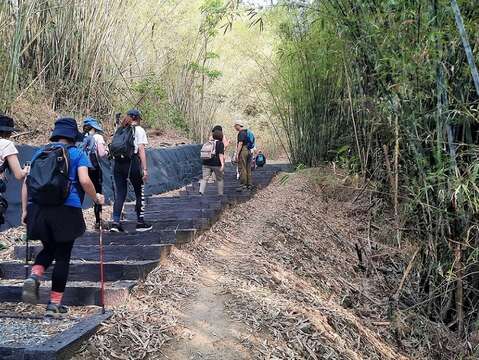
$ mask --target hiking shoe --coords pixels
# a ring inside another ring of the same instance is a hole
[[[239,186],[241,187],[236,188],[236,192],[243,192],[246,188],[243,186]]]
[[[139,232],[144,232],[149,231],[153,229],[153,226],[144,222],[138,222],[136,226],[136,231]]]
[[[22,293],[22,299],[24,303],[34,304],[35,305],[38,303],[39,299],[39,290],[40,282],[39,280],[36,276],[32,275],[24,281]]]
[[[110,232],[113,233],[126,233],[126,231],[125,231],[120,223],[113,223],[111,227],[110,228]]]
[[[61,317],[68,312],[68,308],[66,306],[49,302],[46,309],[45,317],[48,317],[57,318]]]

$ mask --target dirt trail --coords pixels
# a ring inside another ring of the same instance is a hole
[[[250,359],[248,352],[241,343],[241,338],[246,336],[247,332],[244,326],[237,322],[232,321],[225,311],[225,305],[226,295],[222,294],[222,289],[217,279],[223,275],[220,268],[202,266],[198,268],[199,274],[197,294],[192,300],[192,305],[187,308],[181,316],[180,320],[184,325],[183,333],[180,338],[171,343],[168,349],[163,352],[166,359],[188,360],[192,359],[205,360],[216,359],[233,360]]]
[[[349,242],[338,241],[330,228],[338,229],[341,238],[348,238],[347,234],[355,232],[357,224],[346,213],[347,209],[333,210],[323,200],[311,195],[318,195],[311,182],[296,176],[287,186],[274,186],[260,193],[252,200],[233,209],[205,235],[183,250],[194,256],[198,261],[195,297],[190,298],[178,321],[183,329],[170,346],[163,350],[166,359],[275,359],[318,359],[323,358],[360,360],[364,358],[405,359],[390,345],[382,341],[381,337],[341,304],[341,297],[351,296],[344,283],[357,283],[360,277],[351,267],[351,261],[354,257]],[[358,290],[364,286],[357,284]],[[290,196],[284,197],[283,191]]]
[[[116,309],[115,315],[79,353],[76,359],[225,360],[261,359],[276,360],[359,360],[452,359],[453,343],[447,337],[448,333],[418,314],[407,310],[396,312],[394,320],[388,315],[390,295],[396,291],[409,257],[383,242],[390,238],[387,222],[368,231],[367,202],[354,201],[358,192],[342,186],[344,180],[317,169],[294,174],[278,176],[270,186],[256,194],[253,199],[226,211],[210,230],[181,249],[175,249],[165,265],[157,268],[135,289],[129,302]],[[359,266],[355,245],[367,248],[369,235],[372,249],[366,252],[365,270]],[[403,291],[410,292],[408,282]],[[442,347],[430,346],[442,342]]]

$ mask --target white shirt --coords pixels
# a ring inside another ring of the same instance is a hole
[[[104,157],[106,154],[107,156],[107,148],[106,143],[103,136],[101,134],[97,133],[96,132],[93,136],[94,142],[95,140],[97,155],[100,157]]]
[[[146,132],[141,126],[137,125],[136,124],[134,128],[135,130],[135,137],[134,141],[135,149],[135,154],[137,154],[139,149],[139,145],[148,145],[148,141],[147,137]]]
[[[93,136],[94,139],[96,144],[101,144],[105,145],[106,144],[104,138],[101,134],[97,133],[96,132]]]
[[[0,139],[0,166],[1,166],[5,163],[6,159],[8,156],[18,154],[18,151],[12,141],[5,139],[1,138],[3,139]]]

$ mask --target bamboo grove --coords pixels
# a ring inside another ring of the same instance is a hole
[[[361,1],[339,0],[309,2],[283,2],[282,11],[287,13],[288,20],[280,22],[277,29],[281,39],[276,52],[276,75],[268,85],[278,117],[286,132],[293,160],[308,166],[327,160],[341,161],[353,172],[359,173],[376,184],[375,192],[383,196],[394,206],[396,235],[391,241],[400,246],[406,238],[413,241],[419,249],[420,260],[415,263],[417,292],[413,299],[430,318],[448,325],[461,333],[464,329],[475,330],[479,288],[478,262],[479,248],[478,212],[479,208],[478,113],[478,97],[452,5],[461,11],[465,35],[469,34],[473,54],[477,63],[479,51],[479,1],[416,0]]]
[[[43,98],[53,109],[81,115],[91,113],[113,120],[113,113],[135,106],[141,106],[152,127],[175,127],[186,131],[193,139],[201,139],[208,126],[204,122],[211,121],[220,101],[210,90],[211,86],[220,75],[212,66],[215,60],[212,52],[205,48],[206,37],[214,37],[216,33],[202,25],[201,20],[221,15],[221,0],[208,0],[191,2],[180,0],[143,0],[139,1],[119,0],[1,0],[0,5],[0,111],[9,111],[14,102],[30,93]],[[192,23],[183,28],[176,26],[185,17],[192,18]]]

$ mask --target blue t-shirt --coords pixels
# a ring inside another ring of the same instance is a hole
[[[73,146],[68,148],[69,156],[69,176],[71,183],[70,191],[69,195],[64,204],[66,206],[74,207],[78,208],[82,208],[82,204],[84,197],[84,193],[79,183],[78,174],[78,167],[86,167],[90,168],[92,166],[90,161],[85,153],[76,147]],[[42,149],[40,149],[33,155],[32,162],[41,153]],[[60,143],[58,146],[62,146]]]

